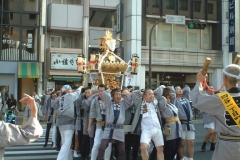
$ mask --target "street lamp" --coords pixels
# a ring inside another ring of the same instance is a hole
[[[152,49],[151,42],[151,38],[152,32],[156,25],[165,20],[166,19],[161,19],[159,20],[152,26],[149,37],[149,87],[151,90],[152,86],[151,82],[152,74],[152,69],[151,64],[152,66],[151,52],[151,47]]]

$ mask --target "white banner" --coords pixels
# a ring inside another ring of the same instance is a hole
[[[55,82],[47,82],[47,85],[46,92],[49,93],[55,90]]]
[[[129,73],[128,73],[125,79],[125,87],[130,86],[135,86],[135,75],[133,75]]]

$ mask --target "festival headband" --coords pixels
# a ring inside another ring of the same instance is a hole
[[[236,75],[226,72],[224,68],[223,73],[224,74],[230,77],[235,78],[239,80],[240,78],[240,74],[238,75]]]

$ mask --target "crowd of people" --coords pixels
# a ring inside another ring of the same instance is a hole
[[[43,113],[47,119],[46,137],[44,147],[48,146],[49,133],[52,125],[53,125],[52,147],[55,147],[59,151],[57,160],[70,160],[74,157],[81,157],[85,159],[91,158],[91,160],[109,160],[112,154],[119,160],[138,159],[140,153],[143,160],[153,159],[164,160],[174,160],[172,159],[184,160],[184,149],[186,144],[186,154],[189,160],[193,160],[194,154],[194,150],[195,128],[192,122],[193,116],[192,109],[192,105],[200,110],[204,112],[204,128],[208,129],[207,133],[203,141],[202,151],[206,151],[206,144],[210,138],[211,142],[210,150],[214,150],[213,160],[217,160],[238,159],[240,151],[240,115],[240,108],[238,107],[240,98],[240,90],[237,86],[240,78],[240,66],[232,64],[227,66],[223,71],[223,81],[227,91],[215,94],[212,86],[206,88],[201,84],[206,80],[206,75],[202,75],[201,70],[196,77],[196,84],[191,92],[187,84],[183,89],[178,86],[165,85],[160,86],[155,89],[135,90],[129,87],[121,89],[109,89],[103,84],[91,88],[87,87],[72,88],[68,85],[64,85],[60,91],[51,93],[45,97]],[[26,95],[22,102],[26,102],[31,111],[30,122],[37,118],[36,98]],[[149,156],[149,146],[154,145],[154,148]],[[216,133],[218,133],[219,139],[216,146]],[[41,130],[36,136],[41,135]],[[8,145],[0,145],[0,147],[4,147]]]
[[[53,91],[50,95],[46,97],[43,113],[46,117],[47,123],[46,129],[45,144],[42,146],[47,148],[50,130],[53,127],[51,146],[60,152],[57,159],[72,159],[72,157],[81,157],[82,159],[101,160],[109,160],[112,155],[121,160],[138,159],[140,153],[143,160],[149,159],[170,160],[177,158],[181,160],[184,159],[184,146],[186,142],[188,159],[192,160],[194,153],[195,128],[192,122],[193,117],[192,108],[190,101],[190,88],[186,85],[182,90],[180,86],[174,87],[169,85],[167,86],[162,85],[155,89],[135,90],[130,86],[122,89],[116,89],[110,90],[103,84],[90,88],[88,87],[72,88],[68,85],[64,85],[61,90],[57,92]],[[149,152],[149,145],[153,145],[155,149]]]

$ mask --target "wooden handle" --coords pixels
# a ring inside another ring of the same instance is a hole
[[[240,59],[240,55],[236,55],[235,60],[234,58],[233,64],[238,64]]]
[[[207,57],[205,61],[204,65],[202,69],[202,74],[204,77],[207,73],[209,66],[211,62],[211,58]]]

